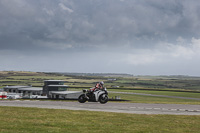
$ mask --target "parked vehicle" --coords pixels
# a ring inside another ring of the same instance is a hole
[[[0,92],[0,99],[7,99],[7,92]]]
[[[85,103],[86,101],[91,102],[101,102],[99,103],[104,104],[108,102],[108,93],[106,88],[102,88],[104,89],[93,91],[95,92],[91,92],[86,89],[83,90],[83,94],[80,95],[78,99],[79,102],[81,103]]]
[[[7,99],[21,99],[22,97],[22,93],[8,93],[7,95]]]

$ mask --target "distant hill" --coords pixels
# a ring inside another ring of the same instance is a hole
[[[55,72],[55,74],[69,75],[74,76],[93,76],[108,77],[133,77],[133,75],[129,74],[125,74],[121,73],[117,74],[119,73],[75,73],[61,72]]]
[[[5,77],[13,75],[16,76],[39,76],[54,75],[61,76],[59,75],[72,76],[86,76],[107,77],[132,77],[139,78],[156,79],[160,79],[158,78],[167,79],[199,79],[200,77],[196,76],[180,75],[159,75],[155,76],[151,75],[135,75],[123,73],[79,73],[63,72],[39,72],[23,71],[0,71],[0,77]]]
[[[37,72],[23,71],[0,71],[0,77],[4,77],[7,76],[5,77],[10,76],[45,76],[46,74],[42,72]]]

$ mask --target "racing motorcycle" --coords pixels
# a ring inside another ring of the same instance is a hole
[[[99,103],[104,104],[108,102],[108,93],[106,88],[102,88],[104,89],[93,91],[95,92],[92,92],[86,89],[83,90],[83,94],[80,95],[78,99],[79,102],[81,103],[85,103],[86,101],[91,102],[101,102]]]

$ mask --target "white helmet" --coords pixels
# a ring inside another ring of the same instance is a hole
[[[102,81],[99,83],[102,85],[104,85],[104,82]]]

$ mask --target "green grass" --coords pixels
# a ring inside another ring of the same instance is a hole
[[[139,93],[149,94],[162,95],[172,96],[187,97],[196,98],[200,98],[200,93],[186,92],[180,92],[166,91],[159,91],[145,90],[127,90],[119,89],[121,90],[113,89],[108,89],[109,91],[124,92]]]
[[[129,77],[112,77],[118,79],[115,81],[110,81],[106,80],[110,77],[92,76],[75,76],[65,75],[53,73],[48,73],[22,72],[12,71],[8,72],[4,71],[0,71],[0,86],[1,88],[8,85],[27,85],[31,84],[33,86],[42,86],[43,84],[43,80],[53,79],[58,80],[64,80],[68,82],[67,85],[73,86],[78,87],[76,86],[82,87],[89,86],[93,87],[95,83],[100,81],[104,81],[107,87],[116,86],[116,85],[121,87],[128,88],[139,88],[148,89],[146,88],[155,89],[183,89],[200,91],[200,87],[199,89],[200,83],[200,78],[198,77],[168,77],[149,76]]]
[[[127,94],[123,94],[109,93],[109,98],[113,98],[111,97],[115,98],[115,96],[120,96],[120,98],[125,100],[129,100],[130,101],[126,101],[124,102],[139,103],[150,103],[165,104],[196,104],[200,105],[200,101],[196,100],[185,99],[171,98],[160,97],[146,96],[137,95]]]
[[[115,98],[115,96],[119,96],[122,98],[120,99],[129,100],[124,102],[141,103],[154,103],[171,104],[196,104],[200,105],[200,101],[198,100],[183,99],[175,98],[156,97],[150,96],[146,96],[130,94],[123,94],[113,93],[109,93],[109,98]],[[200,93],[196,93],[180,92],[176,92],[160,91],[156,91],[138,90],[118,90],[108,89],[108,91],[126,92],[138,93],[151,94],[161,95],[172,96],[188,97],[193,98],[200,98]],[[75,89],[69,88],[70,91],[80,91],[83,89],[79,88]]]
[[[11,107],[0,107],[0,121],[1,119],[0,128],[0,132],[9,133],[14,133],[28,132],[32,133],[41,132],[75,133],[80,132],[84,133],[88,133],[92,132],[99,133],[105,132],[106,133],[151,133],[196,133],[200,132],[200,116],[189,116],[167,115],[147,115],[135,114],[113,113],[102,112],[80,111],[61,110],[55,109],[43,109],[33,108]]]
[[[88,76],[68,76],[70,75],[65,76],[57,74],[44,73],[24,72],[1,72],[0,70],[0,88],[2,88],[8,85],[30,85],[39,87],[43,86],[44,82],[43,81],[48,79],[63,80],[67,81],[68,82],[64,84],[71,86],[69,87],[79,87],[79,88],[69,88],[69,90],[75,90],[80,91],[84,88],[80,88],[82,87],[87,87],[88,89],[94,86],[96,82],[100,81],[104,81],[105,83],[105,87],[107,87],[109,92],[110,91],[115,91],[130,92],[141,93],[161,95],[186,97],[199,98],[200,98],[200,93],[174,92],[172,91],[177,90],[184,90],[184,88],[195,88],[198,90],[200,78],[180,77],[159,77],[155,76],[131,77],[116,77],[117,81],[107,81],[108,77]],[[121,96],[122,99],[130,100],[130,102],[153,103],[168,103],[191,104],[200,104],[200,101],[194,100],[186,100],[174,98],[153,97],[149,96],[143,96],[120,94],[114,94],[110,93],[109,97]],[[115,85],[119,85],[121,87],[118,89],[110,89],[108,88]],[[150,89],[166,90],[166,89],[171,91],[153,91],[151,90]],[[180,87],[178,88],[173,88],[168,86],[172,85],[170,86]],[[142,89],[140,90],[127,90],[129,89]],[[142,90],[143,89],[149,89],[149,90]],[[193,90],[189,90],[187,91],[191,91]]]
[[[181,99],[177,98],[170,98],[162,97],[146,96],[130,94],[123,94],[113,93],[109,93],[109,97],[111,98],[116,96],[120,96],[122,98],[120,99],[130,100],[127,102],[138,103],[154,103],[171,104],[200,104],[200,100]],[[196,98],[200,98],[200,93],[183,92],[179,92],[161,91],[156,91],[138,90],[120,90],[108,89],[108,91],[126,92],[138,93],[151,94],[159,95],[172,96],[185,97]]]

